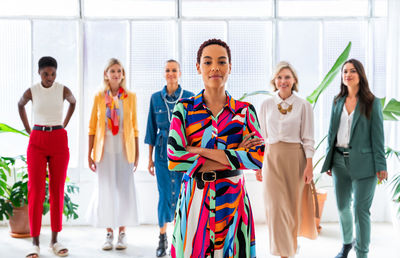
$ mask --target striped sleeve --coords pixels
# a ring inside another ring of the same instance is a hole
[[[201,167],[204,163],[206,159],[198,154],[190,153],[186,151],[187,141],[185,126],[185,118],[187,113],[185,108],[182,102],[178,102],[175,106],[171,122],[168,140],[167,150],[168,160],[168,166],[169,170],[174,171],[186,172],[187,175],[191,177],[193,176],[195,172],[199,171]]]
[[[230,163],[230,169],[234,170],[237,169],[258,169],[262,168],[263,161],[265,148],[264,144],[246,149],[245,148],[229,149],[225,150],[225,153]],[[243,140],[245,136],[252,132],[256,132],[255,133],[254,137],[263,139],[260,133],[260,128],[259,123],[256,112],[253,106],[249,104],[249,106],[246,110],[245,125],[244,123],[245,128],[243,134]]]

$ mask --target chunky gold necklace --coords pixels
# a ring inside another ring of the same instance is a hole
[[[278,108],[278,110],[279,110],[281,114],[286,115],[287,113],[292,111],[292,106],[294,105],[290,104],[292,105],[288,105],[290,106],[286,109],[282,108],[281,104],[277,104]]]

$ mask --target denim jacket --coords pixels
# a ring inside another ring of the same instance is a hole
[[[182,95],[181,98],[188,98],[194,95],[192,92],[184,90],[179,85],[177,90],[171,95],[167,95],[167,85],[160,91],[154,93],[151,97],[145,140],[145,144],[155,146],[155,161],[163,160],[167,162],[167,142],[169,131],[170,123],[169,119],[171,119],[175,103],[169,103],[172,102],[176,102],[181,94],[182,91]],[[167,104],[169,108],[169,113],[167,108]]]

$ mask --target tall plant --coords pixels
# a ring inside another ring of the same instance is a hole
[[[320,95],[325,91],[332,82],[337,75],[339,73],[342,66],[349,56],[352,44],[350,41],[344,50],[339,56],[332,67],[329,71],[325,76],[321,83],[306,99],[312,104],[313,104],[313,108],[315,107]]]

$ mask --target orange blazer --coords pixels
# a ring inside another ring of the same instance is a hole
[[[89,136],[94,134],[94,142],[93,149],[91,154],[94,161],[98,163],[101,159],[103,154],[104,144],[106,125],[106,119],[105,121],[106,113],[106,108],[104,90],[95,95],[89,126]],[[131,92],[127,91],[128,97],[122,100],[123,104],[123,126],[124,140],[126,153],[126,157],[129,163],[135,163],[135,156],[138,146],[135,146],[135,137],[138,137],[139,135],[137,120],[136,103],[136,94]]]

